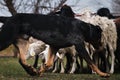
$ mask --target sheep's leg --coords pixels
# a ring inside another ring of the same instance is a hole
[[[36,68],[37,68],[38,63],[39,55],[35,55],[35,61],[33,67]]]
[[[106,77],[111,76],[107,73],[101,72],[98,68],[93,62],[87,52],[85,48],[82,44],[83,43],[77,44],[79,43],[75,44],[76,49],[80,56],[81,55],[83,57],[92,70],[96,72],[98,74],[103,77]]]
[[[76,68],[76,57],[74,55],[73,58],[72,68],[70,72],[70,73],[74,73]]]
[[[60,64],[60,73],[64,73],[65,72],[63,58],[64,60],[65,54],[62,53],[61,55],[58,51],[56,55],[58,57]]]
[[[54,68],[52,72],[55,73],[57,71],[57,67],[58,65],[56,61],[54,64]]]
[[[115,62],[114,64],[115,58],[114,53],[111,54],[112,59],[110,72],[112,75],[114,72],[114,66]]]
[[[55,57],[55,55],[58,49],[52,48],[51,45],[48,51],[48,55],[47,60],[44,65],[42,71],[41,69],[37,72],[42,73],[43,72],[53,65]]]
[[[66,67],[65,72],[68,73],[69,69],[70,71],[72,59],[71,55],[67,54],[66,55],[66,59],[67,59],[66,63]]]
[[[102,64],[104,68],[102,69],[105,70],[107,72],[109,72],[109,61],[108,57],[109,59],[108,50],[105,49],[104,52],[102,52],[100,56],[101,56],[101,61],[104,63]]]
[[[56,59],[54,63],[54,68],[52,72],[55,73],[57,71],[58,67],[58,59]],[[58,58],[58,57],[57,56],[57,58]]]
[[[60,62],[61,66],[61,70],[60,73],[64,73],[65,72],[63,59],[61,59]]]
[[[78,55],[76,58],[76,65],[77,71],[76,69],[77,73],[83,70],[82,69],[82,68],[78,60]]]
[[[112,47],[112,46],[109,45],[111,58],[111,66],[110,73],[113,74],[114,73],[114,69],[115,59],[114,51]]]
[[[19,51],[19,62],[24,69],[29,75],[34,76],[38,74],[36,70],[36,69],[31,66],[27,64],[25,56],[25,52],[27,52],[27,44],[28,44],[26,40],[24,40],[20,39],[18,42],[17,47],[18,45]]]
[[[80,71],[83,72],[83,58],[78,54],[79,59],[80,61],[80,65],[78,61],[79,60],[75,60],[77,61],[77,67],[80,68]]]

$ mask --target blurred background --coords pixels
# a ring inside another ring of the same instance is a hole
[[[50,11],[55,11],[59,9],[63,4],[67,4],[67,5],[71,6],[75,13],[80,13],[80,11],[86,8],[89,8],[91,11],[96,12],[96,10],[102,7],[106,7],[110,9],[110,11],[114,14],[120,13],[120,0],[28,0],[30,1],[26,0],[0,0],[0,16],[8,16],[12,15],[16,13],[37,13],[46,14],[52,12]]]

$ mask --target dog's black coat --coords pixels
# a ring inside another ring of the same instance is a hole
[[[33,37],[43,41],[51,46],[55,49],[57,49],[70,46],[73,45],[75,45],[76,49],[80,56],[81,56],[86,60],[88,64],[93,64],[93,63],[88,54],[84,46],[84,41],[85,41],[89,42],[93,44],[93,46],[97,48],[97,44],[98,45],[101,38],[101,34],[102,30],[101,31],[100,27],[91,25],[92,24],[86,23],[84,22],[73,18],[69,18],[61,16],[47,15],[33,14],[29,14],[19,13],[21,14],[16,14],[16,15],[9,18],[8,19],[4,24],[1,31],[0,32],[0,50],[2,50],[6,48],[11,44],[15,43],[19,37],[21,35],[26,34]]]

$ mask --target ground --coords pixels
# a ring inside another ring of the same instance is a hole
[[[18,62],[18,58],[14,58],[10,57],[12,58],[0,58],[1,63],[0,66],[0,80],[107,80],[104,78],[103,78],[97,75],[93,74],[67,74],[53,73],[47,72],[42,75],[42,77],[38,76],[32,77],[30,76],[26,73]],[[120,74],[114,74],[112,75],[110,76],[112,77],[107,78],[109,80],[120,80]]]

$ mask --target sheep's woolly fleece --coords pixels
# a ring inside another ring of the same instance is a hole
[[[28,50],[26,54],[26,59],[27,59],[36,55],[40,53],[45,50],[46,47],[44,42],[43,42],[39,40],[39,41],[35,39],[31,38],[28,40],[31,41],[28,47]]]
[[[111,47],[115,50],[116,49],[117,39],[117,32],[115,24],[113,20],[111,19],[106,18],[108,17],[101,17],[97,15],[91,15],[91,14],[90,10],[85,10],[84,12],[83,10],[82,16],[78,17],[80,18],[77,18],[85,22],[90,23],[94,25],[97,25],[101,27],[99,28],[101,28],[103,32],[102,33],[101,42],[103,43],[103,47],[104,46],[107,44],[111,46],[113,46]]]

